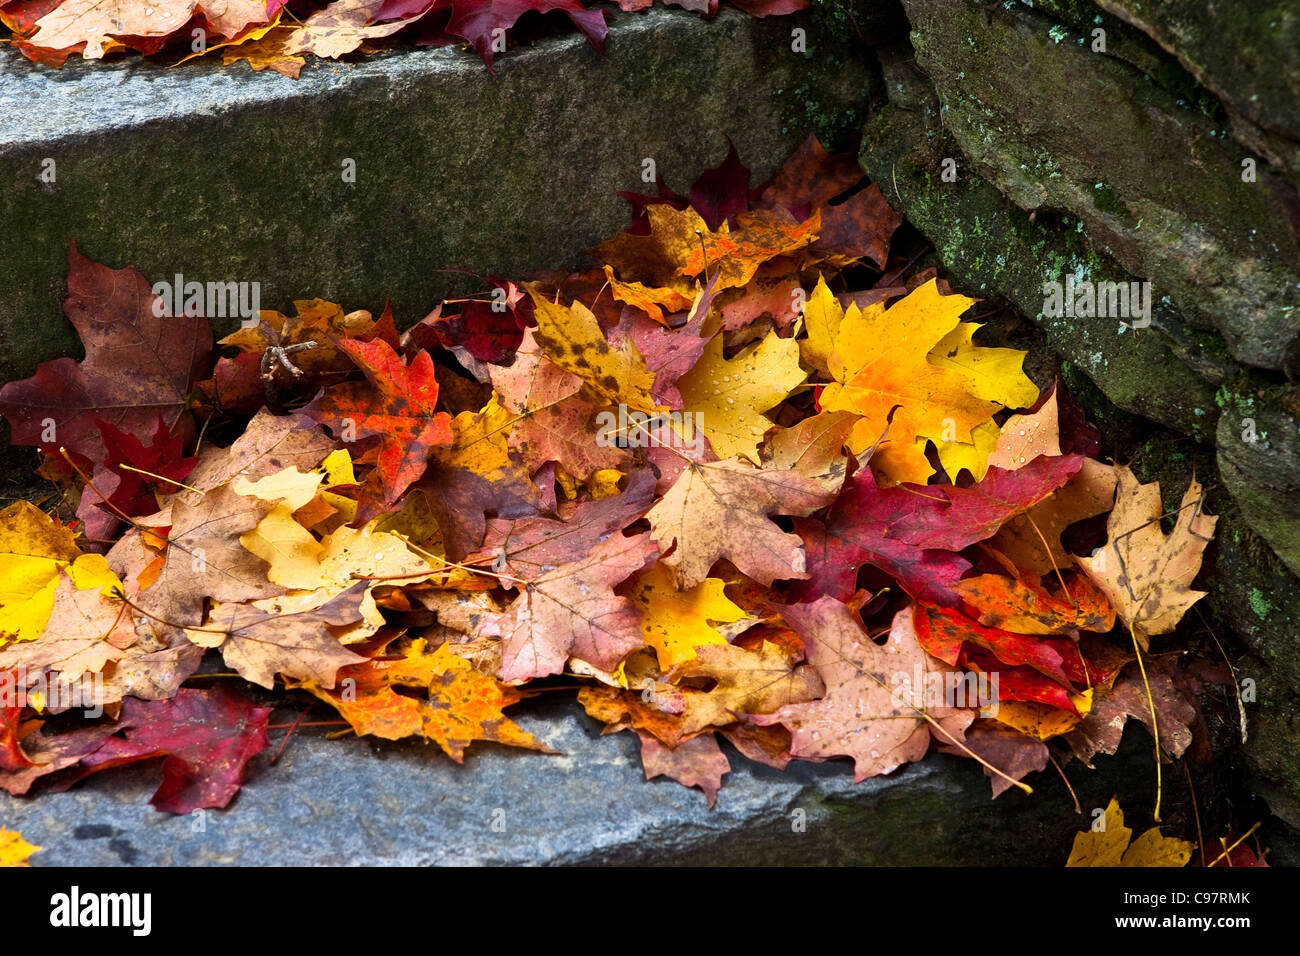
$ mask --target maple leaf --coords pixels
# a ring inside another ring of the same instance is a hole
[[[932,736],[922,708],[925,679],[914,687],[915,676],[939,669],[918,645],[911,623],[910,607],[897,614],[884,644],[874,644],[851,607],[826,596],[812,604],[790,606],[785,613],[786,619],[804,640],[808,658],[826,686],[826,695],[818,700],[786,705],[769,715],[749,718],[760,726],[782,723],[792,732],[792,755],[810,760],[846,755],[853,758],[855,783],[924,757]],[[936,721],[956,715],[950,708],[929,708],[929,716]],[[960,721],[943,739],[959,734]],[[906,678],[901,685],[896,675]]]
[[[1050,757],[1050,750],[1041,740],[1032,738],[988,720],[978,720],[966,730],[963,742],[965,750],[940,742],[939,751],[960,757],[968,757],[971,752],[986,762],[985,775],[991,779],[993,799],[1014,786],[1013,781],[1022,780],[1027,774],[1045,769]],[[990,768],[995,766],[1000,773],[996,773]]]
[[[1066,867],[1184,867],[1190,859],[1194,847],[1191,843],[1162,835],[1158,826],[1148,830],[1132,841],[1132,830],[1124,825],[1124,816],[1117,799],[1113,797],[1105,810],[1105,825],[1099,830],[1089,829],[1076,834]]]
[[[625,340],[617,348],[611,346],[595,317],[584,305],[575,301],[568,308],[549,301],[530,286],[529,290],[533,297],[537,323],[534,338],[545,357],[585,382],[596,396],[611,404],[622,403],[635,410],[651,413],[656,407],[650,393],[655,378],[645,366],[644,359],[630,340]]]
[[[5,703],[0,703],[0,772],[21,770],[34,765],[21,748],[18,736],[19,719],[24,709],[23,705],[14,706],[8,702],[17,699],[18,672],[10,671],[0,671],[0,686],[3,690]]]
[[[709,577],[692,588],[681,591],[675,589],[669,572],[663,564],[657,563],[637,579],[632,599],[642,610],[642,632],[648,645],[655,649],[661,668],[667,670],[694,657],[698,647],[709,644],[726,644],[727,640],[713,625],[738,622],[747,618],[744,610],[725,597],[723,580]]]
[[[661,776],[667,776],[685,786],[698,788],[706,795],[708,809],[714,808],[723,775],[731,771],[730,763],[721,750],[714,734],[706,734],[683,741],[674,748],[664,745],[651,734],[637,731],[641,746],[641,756],[646,780]]]
[[[890,412],[896,408],[889,436],[872,458],[872,468],[889,483],[926,481],[933,471],[923,452],[927,441],[934,441],[944,468],[954,477],[963,466],[978,480],[984,476],[990,446],[981,449],[973,432],[980,427],[997,435],[990,416],[1000,408],[1028,405],[1038,398],[1038,389],[1021,371],[1024,353],[1007,349],[988,349],[975,346],[971,337],[979,325],[959,322],[959,317],[976,301],[962,296],[941,294],[937,280],[928,281],[891,306],[882,302],[860,309],[853,303],[818,339],[833,381],[820,395],[821,410],[850,411],[862,417],[849,446],[856,453],[873,443],[889,423]],[[819,307],[833,312],[838,306],[824,299]],[[830,337],[830,352],[826,355],[826,336]]]
[[[567,563],[527,580],[521,593],[504,613],[487,624],[483,633],[503,638],[501,679],[509,682],[560,673],[570,655],[610,671],[629,652],[642,645],[639,615],[631,600],[614,594],[611,588],[643,568],[657,552],[648,532],[630,538],[616,533],[595,546],[584,558]]]
[[[89,774],[113,767],[163,756],[163,781],[149,802],[161,810],[176,814],[227,806],[241,786],[247,762],[268,746],[266,733],[271,707],[254,707],[247,699],[222,685],[210,690],[181,689],[171,700],[142,701],[131,698],[124,701],[117,729],[125,732],[125,738],[111,737],[80,761],[78,772],[59,788],[64,789]]]
[[[134,516],[152,514],[158,510],[157,493],[169,494],[179,490],[180,484],[192,470],[198,459],[183,456],[184,440],[173,435],[160,414],[151,445],[147,446],[139,439],[102,420],[95,420],[108,453],[97,466],[91,481],[83,490],[76,514],[85,522],[84,534],[89,538],[109,539],[122,524],[119,515]],[[101,498],[101,493],[107,494],[107,499]]]
[[[303,413],[343,435],[380,438],[376,467],[362,484],[355,523],[365,524],[393,505],[413,482],[423,474],[431,447],[453,441],[450,415],[436,410],[438,388],[430,355],[420,350],[408,366],[387,342],[380,340],[369,342],[341,340],[336,343],[366,375],[367,383],[347,382],[330,388],[303,409]]]
[[[452,0],[450,19],[445,29],[451,35],[463,38],[473,44],[484,63],[491,70],[494,54],[495,31],[511,29],[522,15],[528,12],[544,13],[554,11],[562,12],[587,38],[594,48],[603,53],[605,40],[608,32],[604,10],[587,10],[579,0]]]
[[[286,55],[309,53],[325,58],[336,58],[356,50],[365,40],[382,38],[398,31],[417,19],[418,15],[392,23],[369,25],[384,4],[385,0],[335,0],[309,17],[300,28],[282,43],[281,52]]]
[[[1023,514],[1012,517],[989,542],[990,546],[1006,556],[1013,564],[1027,573],[1044,574],[1070,566],[1074,560],[1061,544],[1061,535],[1071,524],[1107,512],[1113,507],[1117,480],[1113,467],[1085,457],[1077,474],[1067,483]]]
[[[147,279],[133,268],[115,270],[84,258],[72,243],[69,250],[68,297],[63,308],[85,347],[87,357],[80,363],[65,357],[40,364],[34,377],[9,383],[0,388],[0,410],[10,422],[12,443],[40,446],[49,453],[61,446],[96,463],[103,460],[107,451],[96,420],[105,419],[126,433],[147,438],[160,415],[170,428],[185,408],[191,384],[204,375],[211,357],[212,335],[205,317],[171,316],[161,309]],[[53,420],[54,441],[48,440],[47,420]]]
[[[1080,567],[1107,596],[1144,651],[1151,637],[1173,631],[1187,609],[1207,593],[1191,590],[1191,584],[1201,566],[1203,552],[1213,537],[1217,517],[1204,513],[1202,486],[1193,478],[1178,510],[1173,531],[1166,536],[1160,525],[1163,509],[1158,483],[1141,485],[1128,467],[1117,465],[1115,470],[1118,481],[1115,506],[1107,522],[1109,541],[1091,557],[1075,559]]]
[[[268,348],[301,345],[312,342],[315,347],[293,353],[293,363],[309,378],[328,373],[351,371],[355,366],[349,355],[338,347],[337,340],[354,339],[368,342],[380,337],[395,347],[398,343],[391,311],[386,309],[380,320],[375,320],[369,311],[360,309],[346,314],[338,304],[317,298],[294,301],[295,314],[290,316],[271,310],[261,310],[258,325],[240,328],[218,341],[218,345],[238,347],[243,353],[254,353],[260,358]]]
[[[798,590],[801,595],[827,595],[846,599],[854,592],[857,570],[868,563],[892,575],[913,598],[950,606],[959,600],[953,586],[971,565],[955,553],[994,534],[1005,521],[1046,498],[1080,469],[1081,455],[1040,458],[1015,472],[991,468],[984,480],[968,488],[900,485],[879,489],[870,468],[859,469],[845,484],[823,522],[796,518],[795,530],[807,544],[809,581]]]
[[[38,637],[43,630],[53,607],[54,593],[58,585],[59,570],[81,556],[72,532],[27,501],[17,501],[0,512],[0,646],[11,641],[29,641]]]
[[[49,617],[44,632],[38,639],[16,643],[0,649],[0,670],[22,667],[34,673],[47,669],[58,671],[65,680],[74,680],[87,672],[99,672],[110,662],[121,659],[137,637],[125,604],[103,594],[103,579],[78,582],[66,571],[60,570]],[[116,577],[105,568],[107,580],[118,584]]]
[[[104,743],[118,728],[110,723],[81,729],[58,735],[50,735],[40,732],[30,733],[22,742],[22,755],[27,764],[9,768],[0,765],[0,788],[15,796],[26,795],[37,780],[73,766]]]
[[[26,842],[18,832],[0,829],[0,867],[27,867],[31,865],[27,862],[31,855],[43,849]]]
[[[462,763],[467,746],[476,739],[553,753],[502,713],[503,709],[521,700],[524,694],[476,670],[470,662],[454,654],[446,643],[429,652],[423,639],[413,639],[392,658],[376,659],[340,669],[341,678],[350,681],[349,692],[325,689],[310,680],[297,685],[335,707],[359,734],[395,740],[420,735],[437,743],[456,763]],[[398,693],[398,687],[424,693],[425,699]]]
[[[207,447],[186,480],[187,487],[200,493],[220,487],[238,478],[254,481],[293,467],[305,472],[317,466],[335,445],[309,418],[301,414],[277,416],[262,408],[251,420],[237,439],[227,448]],[[173,498],[196,503],[199,496],[188,490],[177,494]]]
[[[757,461],[757,447],[773,424],[762,413],[783,401],[807,376],[800,367],[798,343],[793,339],[782,339],[772,332],[756,345],[728,360],[723,358],[723,341],[720,336],[710,340],[694,367],[677,381],[684,408],[693,413],[695,426],[703,430],[716,454],[723,459],[745,456]]]
[[[153,623],[170,628],[201,625],[206,598],[226,604],[266,597],[282,592],[282,588],[267,579],[265,563],[242,546],[240,536],[254,529],[274,506],[267,502],[238,494],[229,484],[203,494],[195,505],[181,497],[170,502],[165,560],[153,584],[138,595],[138,602]],[[141,535],[135,529],[109,551],[109,561],[125,575],[129,544]]]
[[[215,33],[231,38],[250,25],[264,23],[284,3],[264,0],[226,0],[208,5],[191,0],[152,0],[147,4],[120,3],[106,4],[88,0],[65,0],[37,22],[37,31],[28,38],[32,44],[51,49],[61,49],[85,43],[83,55],[89,59],[102,58],[112,39],[164,37],[183,28],[194,12],[201,11]]]
[[[1159,657],[1145,662],[1146,675],[1127,673],[1119,677],[1110,689],[1097,694],[1092,708],[1075,729],[1065,737],[1076,757],[1089,766],[1096,753],[1115,754],[1129,718],[1136,718],[1153,734],[1158,733],[1161,749],[1170,759],[1181,756],[1193,740],[1192,728],[1198,717],[1197,709],[1178,684],[1176,664],[1167,658]],[[1155,711],[1154,727],[1152,712],[1153,707]]]
[[[952,666],[958,665],[966,642],[976,644],[988,650],[1002,663],[1012,667],[1025,666],[1033,668],[1060,684],[1062,693],[1053,698],[1059,700],[1070,692],[1070,679],[1062,668],[1064,656],[1050,644],[1034,637],[980,625],[956,610],[919,604],[915,608],[914,623],[919,643],[932,656]]]
[[[1013,470],[1041,455],[1052,457],[1058,456],[1062,453],[1059,436],[1059,409],[1055,383],[1037,411],[1031,413],[1014,415],[1007,418],[1000,430],[995,447],[988,457],[988,465]]]
[[[771,180],[760,188],[760,199],[766,205],[780,205],[796,215],[827,204],[835,197],[857,184],[864,177],[855,153],[829,154],[814,134],[810,134],[795,152],[783,164]]]
[[[438,524],[448,556],[454,561],[460,561],[483,543],[488,514],[501,518],[516,518],[535,513],[539,509],[541,495],[525,467],[511,457],[507,441],[512,421],[511,413],[494,399],[479,412],[461,412],[452,421],[452,439],[450,444],[434,447],[424,476],[419,485]]]
[[[515,283],[491,278],[496,290],[491,301],[472,299],[463,302],[459,315],[443,316],[441,304],[431,313],[404,334],[404,342],[432,350],[435,345],[455,351],[460,348],[478,361],[495,364],[508,362],[520,345],[523,333],[534,324],[534,310],[531,298],[525,295]]]
[[[1059,596],[1027,580],[991,574],[977,576],[958,582],[954,587],[964,602],[976,611],[981,624],[1023,634],[1047,635],[1065,633],[1075,628],[1105,633],[1114,626],[1115,612],[1106,597],[1082,576],[1073,576]]]
[[[716,560],[725,557],[746,575],[766,585],[779,578],[806,578],[803,540],[781,530],[769,519],[772,514],[805,515],[829,503],[834,494],[815,481],[793,470],[757,469],[738,459],[704,464],[690,463],[647,517],[677,588],[691,588],[703,581]]]
[[[718,290],[747,286],[763,262],[803,250],[816,241],[822,218],[817,210],[801,222],[783,208],[744,211],[735,214],[736,230],[724,223],[714,232],[694,209],[676,209],[667,204],[653,204],[644,209],[649,222],[649,236],[624,233],[593,249],[591,253],[614,268],[624,281],[639,281],[656,288],[675,288],[684,293],[690,288],[686,281],[707,272]]]
[[[346,649],[328,626],[342,627],[362,620],[361,604],[367,594],[368,583],[360,581],[340,593],[323,595],[327,600],[309,609],[284,608],[272,601],[270,607],[242,604],[218,605],[203,628],[187,629],[188,639],[197,646],[219,648],[226,664],[252,683],[272,690],[276,674],[300,680],[311,680],[326,688],[334,687],[336,671],[341,667],[362,662],[365,658]]]
[[[522,467],[531,474],[550,460],[556,462],[577,479],[584,481],[601,469],[626,467],[631,455],[613,442],[592,441],[590,430],[602,407],[580,394],[583,390],[583,380],[543,357],[531,329],[524,334],[513,364],[508,367],[492,366],[490,370],[491,380],[503,407],[516,417],[508,430],[508,446],[520,454]]]
[[[763,641],[754,649],[725,644],[698,647],[694,656],[675,667],[670,676],[675,681],[694,678],[706,678],[714,682],[710,690],[702,692],[683,691],[684,709],[678,733],[685,735],[695,734],[709,726],[723,726],[748,716],[769,714],[787,705],[805,702],[821,697],[826,689],[816,668],[794,662],[782,647],[769,641]]]
[[[593,501],[578,502],[562,519],[534,516],[512,520],[490,519],[482,550],[466,559],[469,564],[491,563],[506,573],[525,580],[533,580],[560,566],[581,560],[599,543],[616,534],[645,514],[654,500],[654,476],[645,470],[629,474],[626,489],[620,494]]]
[[[904,217],[889,206],[877,184],[873,183],[868,187],[855,193],[842,203],[824,208],[821,213],[821,226],[818,239],[812,246],[812,252],[824,256],[834,264],[847,265],[866,257],[883,269],[888,258],[890,238],[902,223]]]

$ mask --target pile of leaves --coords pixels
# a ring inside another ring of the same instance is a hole
[[[223,65],[245,60],[256,71],[270,69],[296,79],[309,55],[334,59],[357,52],[374,52],[374,43],[403,31],[419,46],[472,45],[490,71],[495,55],[511,46],[521,17],[535,26],[545,14],[550,20],[567,19],[603,54],[609,12],[580,0],[275,0],[222,0],[217,4],[191,0],[0,0],[0,22],[14,33],[12,44],[30,60],[59,69],[73,53],[92,60],[126,50],[148,55],[173,52],[178,63],[220,51]],[[790,13],[807,8],[810,0],[730,0],[737,7],[757,17]],[[668,3],[712,18],[717,12],[720,0],[664,0]],[[648,10],[653,0],[616,0],[624,13]]]
[[[270,711],[238,688],[246,680],[292,704],[332,708],[357,735],[431,740],[458,763],[475,740],[550,751],[503,712],[541,689],[563,684],[607,730],[637,733],[647,777],[669,776],[714,798],[730,765],[718,738],[763,765],[851,757],[856,780],[888,773],[937,749],[983,763],[995,796],[1044,767],[1115,752],[1130,717],[1148,726],[1166,760],[1184,753],[1203,723],[1176,648],[1153,648],[1202,594],[1191,587],[1215,524],[1194,480],[1173,515],[1164,515],[1158,488],[1098,459],[1098,435],[1068,396],[1022,372],[1023,352],[976,344],[979,325],[961,319],[973,303],[889,251],[900,219],[850,155],[829,155],[811,138],[769,182],[755,189],[734,151],[685,195],[632,196],[634,225],[593,250],[599,265],[585,272],[492,283],[480,298],[444,305],[399,335],[393,319],[310,299],[221,339],[217,353],[198,298],[173,316],[138,271],[98,265],[71,248],[66,314],[85,342],[86,359],[59,358],[0,391],[14,442],[39,447],[42,473],[62,489],[54,503],[17,502],[0,513],[0,787],[21,795],[46,776],[60,788],[110,767],[162,757],[156,807],[177,813],[229,803],[251,758],[266,747]],[[96,720],[72,719],[71,690],[92,682],[108,713]]]

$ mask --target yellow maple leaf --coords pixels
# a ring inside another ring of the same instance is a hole
[[[727,598],[724,593],[724,582],[717,578],[707,578],[693,587],[678,592],[668,567],[657,562],[638,578],[631,598],[643,611],[641,628],[647,644],[655,649],[661,668],[665,671],[697,656],[694,648],[714,644],[726,644],[727,640],[711,623],[733,623],[747,618],[746,612]]]
[[[933,472],[925,456],[926,442],[934,442],[946,470],[953,476],[963,466],[981,478],[999,431],[991,416],[1002,407],[1017,407],[1033,402],[1039,391],[1021,370],[1024,354],[1010,349],[985,349],[973,344],[974,323],[960,323],[960,317],[976,300],[957,295],[941,295],[934,279],[888,307],[878,303],[859,310],[854,304],[835,323],[834,314],[838,304],[821,297],[818,307],[830,312],[815,322],[820,328],[814,350],[825,348],[825,339],[833,332],[833,346],[826,360],[833,383],[827,386],[820,399],[824,411],[850,411],[861,417],[850,436],[849,446],[856,454],[871,446],[885,430],[890,410],[898,405],[888,437],[872,458],[872,466],[884,483],[925,482]]]
[[[1171,533],[1165,534],[1159,521],[1164,511],[1158,482],[1142,485],[1126,466],[1117,465],[1113,468],[1118,481],[1114,506],[1107,523],[1109,541],[1091,557],[1075,559],[1080,567],[1106,596],[1145,651],[1151,636],[1172,632],[1188,608],[1207,593],[1190,589],[1192,582],[1199,571],[1206,546],[1212,541],[1218,517],[1204,513],[1202,485],[1193,478],[1184,496]]]
[[[1106,810],[1102,829],[1082,831],[1076,834],[1066,867],[1184,867],[1190,859],[1194,847],[1190,842],[1161,835],[1158,826],[1146,831],[1136,840],[1132,840],[1132,830],[1124,826],[1123,814],[1116,799],[1112,798]]]
[[[622,403],[635,410],[651,412],[657,407],[650,394],[656,376],[646,368],[645,360],[629,338],[617,347],[610,345],[594,315],[578,301],[567,307],[550,301],[529,287],[534,302],[537,325],[535,340],[548,360],[580,378],[596,396],[612,404]]]
[[[18,832],[0,829],[0,867],[26,867],[31,865],[27,862],[30,856],[42,848],[25,842]]]
[[[29,641],[40,637],[52,612],[61,569],[66,569],[78,589],[96,588],[108,593],[121,584],[101,555],[84,555],[76,546],[73,532],[27,501],[19,501],[0,511],[0,646],[12,641]]]
[[[692,369],[677,381],[684,408],[693,414],[693,425],[703,430],[718,457],[723,460],[743,456],[756,463],[758,459],[757,449],[767,431],[774,425],[763,413],[780,403],[807,377],[799,364],[799,345],[793,338],[783,339],[772,331],[763,340],[730,359],[724,359],[722,336],[713,337]]]

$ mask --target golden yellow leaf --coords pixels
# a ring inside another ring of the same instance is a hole
[[[1112,798],[1105,812],[1104,828],[1077,832],[1066,867],[1184,867],[1190,859],[1193,848],[1192,843],[1161,835],[1158,827],[1148,830],[1136,840],[1132,841],[1132,830],[1124,826],[1123,814],[1116,799]]]
[[[719,459],[745,457],[758,462],[757,447],[773,424],[763,413],[781,402],[807,377],[799,364],[799,345],[794,339],[783,339],[772,332],[759,343],[728,360],[723,357],[723,343],[720,335],[711,340],[692,369],[677,382],[684,408],[693,414],[695,427],[702,428]]]
[[[890,410],[898,405],[888,436],[870,463],[884,483],[925,482],[933,472],[925,456],[925,442],[933,441],[950,476],[964,466],[981,478],[998,432],[990,417],[1004,405],[1017,406],[1034,401],[1038,390],[1020,369],[1024,353],[976,347],[971,337],[978,326],[959,320],[974,300],[958,295],[942,296],[934,279],[888,307],[878,303],[859,311],[854,305],[841,317],[827,365],[834,382],[823,391],[820,404],[824,411],[850,411],[862,417],[850,437],[850,447],[856,454],[871,446],[885,430]],[[839,306],[828,302],[824,306],[832,312]]]
[[[30,856],[41,849],[24,841],[18,832],[0,829],[0,867],[25,867],[30,865],[27,861]]]
[[[665,671],[696,656],[695,648],[712,644],[727,644],[727,639],[709,623],[733,623],[746,618],[746,612],[727,598],[724,593],[724,582],[717,578],[708,578],[693,587],[680,591],[676,590],[672,576],[666,566],[657,562],[638,578],[631,599],[643,610],[641,628],[647,644],[655,649],[661,668]]]

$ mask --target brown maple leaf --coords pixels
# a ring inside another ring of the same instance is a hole
[[[614,594],[612,588],[650,563],[657,550],[648,532],[630,538],[615,533],[594,547],[585,557],[559,566],[521,583],[521,593],[502,615],[485,625],[485,632],[503,638],[502,681],[524,680],[560,673],[571,655],[605,670],[612,670],[626,654],[643,644],[639,613],[631,600]]]
[[[719,747],[716,736],[710,733],[683,741],[674,748],[668,747],[650,734],[638,730],[641,747],[641,757],[646,779],[651,780],[658,776],[667,776],[684,786],[698,788],[705,794],[708,808],[713,809],[722,781],[722,777],[731,770],[730,763]]]
[[[0,411],[9,419],[15,444],[39,445],[52,452],[62,446],[97,463],[104,458],[105,448],[96,416],[145,441],[155,432],[160,414],[167,426],[174,424],[186,406],[191,383],[203,376],[211,360],[212,335],[205,317],[172,316],[154,306],[160,302],[146,278],[134,268],[115,270],[87,259],[78,252],[74,242],[69,249],[68,297],[63,307],[86,349],[86,358],[80,363],[66,357],[41,364],[33,377],[0,387]],[[48,421],[53,421],[53,442],[49,438]]]
[[[829,503],[835,495],[820,482],[793,470],[758,469],[738,459],[713,463],[689,463],[659,503],[646,516],[652,527],[652,535],[666,555],[662,560],[672,572],[678,589],[691,588],[705,579],[714,563],[724,556],[746,575],[768,586],[775,580],[807,577],[803,541],[799,536],[781,531],[769,518],[775,514],[804,516]]]
[[[1150,637],[1173,631],[1185,612],[1207,592],[1193,591],[1190,586],[1201,566],[1203,552],[1213,537],[1217,517],[1204,513],[1202,486],[1193,478],[1177,512],[1173,531],[1166,536],[1160,525],[1163,510],[1158,482],[1142,486],[1127,467],[1116,465],[1118,482],[1115,505],[1107,524],[1109,542],[1091,557],[1075,559],[1084,571],[1108,597],[1123,621],[1131,628],[1140,646],[1146,650]]]
[[[326,688],[334,687],[336,673],[340,667],[363,662],[367,659],[347,649],[328,628],[345,626],[362,620],[361,605],[370,586],[367,581],[359,581],[314,607],[304,609],[282,608],[273,598],[268,607],[245,604],[224,604],[215,609],[205,627],[187,630],[188,639],[199,647],[219,647],[225,663],[250,682],[272,690],[276,674],[300,680],[311,680]]]
[[[936,723],[946,718],[939,739],[958,739],[975,713],[942,706],[926,706],[927,674],[945,669],[921,650],[911,623],[911,607],[899,612],[883,646],[872,642],[852,608],[832,598],[824,597],[814,603],[789,607],[784,616],[805,641],[808,658],[827,688],[822,699],[784,706],[770,715],[749,718],[761,727],[781,723],[792,732],[792,755],[810,760],[849,755],[855,762],[855,782],[889,772],[906,763],[918,760],[929,750],[931,733],[926,714]]]

